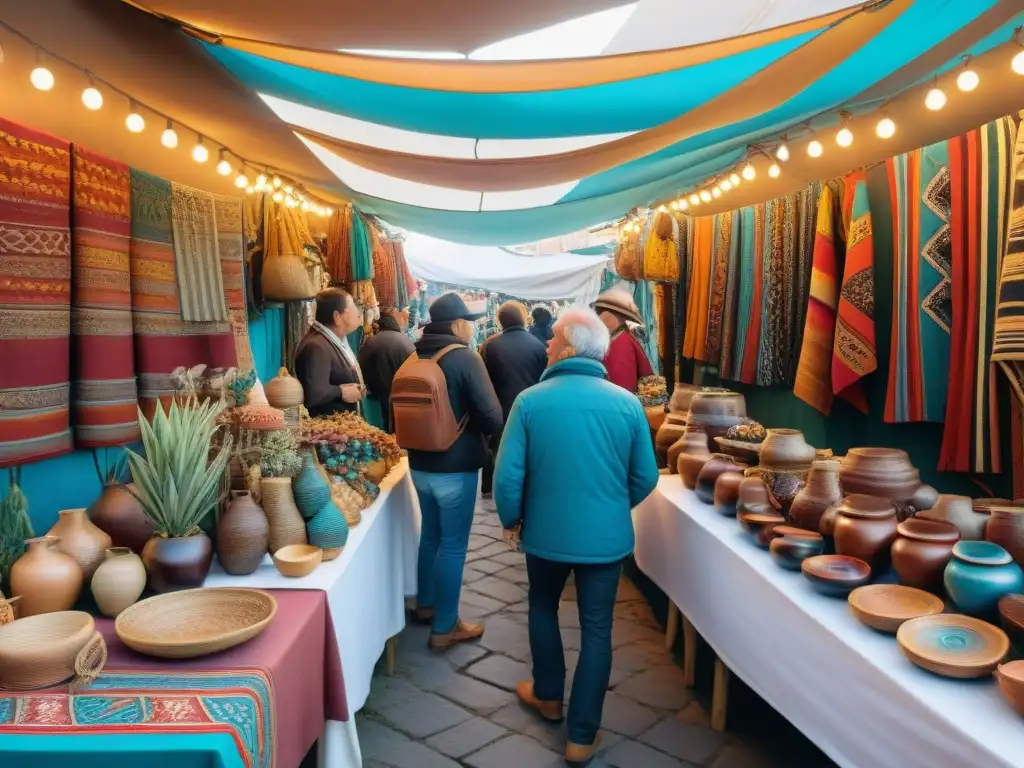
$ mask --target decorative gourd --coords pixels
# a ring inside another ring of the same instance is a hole
[[[281,367],[277,376],[270,380],[264,387],[264,392],[268,403],[272,406],[281,410],[302,405],[304,400],[304,394],[302,386],[298,379],[290,375],[286,367]]]
[[[303,459],[302,467],[298,475],[292,480],[292,490],[295,502],[304,519],[311,520],[331,499],[331,486],[324,476],[319,472],[315,461],[311,453],[307,452]]]
[[[328,501],[306,526],[310,543],[324,550],[324,559],[328,560],[336,557],[347,542],[349,530],[345,517],[332,500]]]

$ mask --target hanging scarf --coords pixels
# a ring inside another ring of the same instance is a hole
[[[998,363],[1007,378],[1020,406],[1024,408],[1024,131],[1018,131],[1014,148],[1013,166],[1015,174],[1012,180],[1012,197],[1005,253],[1001,264],[991,360]]]
[[[806,322],[806,311],[809,299],[817,211],[822,185],[816,180],[798,195],[799,227],[797,254],[793,284],[795,288],[795,312],[789,369],[791,376],[795,374],[802,343],[803,334]]]
[[[744,346],[740,380],[745,383],[756,384],[761,335],[763,293],[763,263],[760,255],[764,247],[765,229],[766,205],[762,203],[753,207],[753,215],[754,221],[752,243],[753,248],[744,260],[753,263],[753,284],[750,305],[749,322]]]
[[[755,207],[749,205],[738,212],[736,218],[736,227],[733,238],[738,254],[735,270],[736,274],[735,339],[732,352],[732,361],[729,368],[733,378],[743,381],[743,360],[747,343],[748,330],[750,326],[753,299],[755,258],[753,259],[755,230]]]
[[[690,272],[690,284],[687,298],[686,321],[683,356],[703,361],[707,336],[710,283],[715,221],[713,217],[700,217],[693,220],[692,268]]]
[[[702,359],[717,366],[720,361],[723,342],[723,317],[725,308],[728,277],[728,265],[731,246],[733,212],[727,212],[714,216],[713,231],[712,258],[708,304],[707,328],[704,353]]]

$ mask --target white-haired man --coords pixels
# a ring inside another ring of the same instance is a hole
[[[581,648],[569,704],[566,761],[585,765],[594,754],[612,662],[611,636],[615,601],[622,563],[635,547],[630,510],[654,490],[659,478],[646,418],[637,396],[609,382],[603,361],[609,346],[609,330],[592,309],[571,308],[556,321],[548,350],[548,364],[540,383],[519,395],[509,416],[496,463],[494,498],[501,521],[509,535],[519,526],[529,577],[529,628],[534,680],[520,683],[516,696],[547,720],[561,721],[566,672],[558,619],[559,598],[571,572],[575,577],[581,633]]]

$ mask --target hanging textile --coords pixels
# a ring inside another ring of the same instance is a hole
[[[755,207],[749,206],[738,210],[736,218],[736,227],[734,233],[734,245],[738,251],[738,257],[735,264],[736,288],[734,343],[731,350],[732,359],[728,367],[730,377],[723,372],[722,376],[743,381],[742,369],[747,340],[747,336],[751,323],[754,283],[755,259],[751,257],[754,252],[755,224]],[[726,367],[723,362],[722,370],[726,371]]]
[[[182,319],[186,322],[227,322],[216,225],[213,194],[172,182],[172,231],[178,292]]]
[[[795,292],[795,313],[789,365],[789,379],[794,378],[802,343],[803,334],[806,323],[806,312],[809,300],[817,210],[822,187],[821,182],[815,181],[797,195],[798,203],[799,223],[797,252],[795,268],[796,273],[792,282]]]
[[[371,240],[373,236],[372,227],[356,210],[352,209],[352,213],[350,231],[351,281],[371,280],[373,276],[373,265],[372,261],[373,245]]]
[[[262,267],[262,288],[266,298],[279,301],[304,300],[314,298],[320,287],[313,279],[313,268],[321,263],[319,248],[309,232],[305,214],[298,208],[290,208],[286,204],[264,200],[265,255]]]
[[[683,351],[683,356],[704,362],[708,323],[710,281],[713,256],[715,225],[715,217],[706,216],[692,219],[693,228],[692,263],[689,275],[690,279],[686,307],[686,324]]]
[[[665,355],[665,334],[660,332],[663,327],[663,318],[665,317],[666,305],[666,285],[662,282],[656,282],[652,284],[652,313],[656,320],[659,332],[657,346],[657,355],[659,359],[664,359]]]
[[[674,217],[665,211],[657,211],[650,216],[653,220],[652,231],[645,244],[643,258],[643,277],[648,280],[676,282],[679,278],[677,245],[678,225]]]
[[[284,312],[285,324],[283,343],[283,356],[284,364],[294,376],[295,356],[299,345],[312,324],[314,317],[314,301],[308,300],[306,301],[284,302]]]
[[[129,258],[130,217],[130,171],[128,167],[74,144],[72,150],[72,307],[71,336],[74,366],[73,377],[73,421],[76,448],[91,448],[123,445],[139,439],[138,408],[134,361]]]
[[[989,289],[997,283],[1007,221],[1010,162],[1014,138],[1014,124],[1010,118],[1003,118],[949,141],[949,155],[951,182],[951,229],[952,251],[951,271],[953,318],[951,333],[950,377],[939,471],[1001,472],[996,382],[990,357],[996,304],[990,297]]]
[[[997,293],[998,301],[996,312],[991,359],[1001,367],[1008,380],[1020,407],[1024,407],[1024,131],[1018,130],[1014,146],[1013,163],[1012,195],[1007,237]]]
[[[374,238],[373,249],[373,286],[379,305],[383,308],[392,308],[396,306],[397,300],[397,285],[393,252],[390,241],[382,241],[378,238]]]
[[[888,160],[887,165],[893,221],[894,262],[893,271],[893,312],[889,371],[884,419],[888,422],[944,421],[948,389],[952,314],[951,278],[950,177],[948,142],[944,141]]]
[[[707,324],[704,353],[701,359],[717,366],[720,360],[723,342],[723,317],[726,301],[726,291],[728,279],[728,265],[731,246],[733,212],[726,212],[713,217],[713,238]]]
[[[325,265],[330,277],[331,285],[343,285],[352,280],[351,273],[352,268],[351,257],[351,232],[352,208],[349,204],[333,213],[329,221]]]
[[[742,215],[740,211],[736,211],[731,214],[731,230],[729,238],[726,282],[722,317],[721,344],[719,366],[719,373],[722,378],[731,379],[737,378],[734,368],[737,322],[738,289],[742,242],[742,234],[741,229]]]
[[[248,330],[244,283],[245,226],[244,221],[243,199],[224,195],[214,195],[217,239],[224,294],[229,322],[234,340],[238,369],[244,374],[253,369],[254,365]]]
[[[877,352],[875,344],[874,309],[874,263],[873,238],[866,177],[862,170],[844,177],[843,223],[846,234],[846,251],[844,272],[836,317],[834,347],[831,366],[832,390],[834,394],[850,402],[863,413],[868,414],[868,404],[860,379],[877,370]]]
[[[245,303],[249,312],[257,316],[263,311],[262,270],[265,248],[265,211],[269,198],[266,194],[246,196],[244,220],[246,235],[247,252],[243,273],[246,294]]]
[[[760,255],[765,247],[766,231],[766,203],[753,206],[753,224],[752,251],[743,251],[747,255],[744,260],[753,263],[753,283],[750,301],[749,322],[747,328],[739,380],[748,384],[755,384],[757,380],[758,363],[761,335],[763,298],[764,292],[764,265]]]
[[[686,325],[687,297],[690,278],[690,257],[692,242],[692,225],[693,219],[680,213],[674,213],[677,223],[676,238],[679,281],[674,287],[673,311],[674,319],[674,358],[681,357]]]
[[[69,420],[71,259],[70,218],[70,143],[0,118],[0,258],[0,469],[67,453],[73,447]]]
[[[776,198],[765,203],[765,228],[764,247],[761,254],[762,266],[761,334],[758,354],[756,383],[761,386],[769,386],[786,381],[785,369],[787,358],[785,332],[786,292],[786,282],[789,278],[784,271],[787,242],[787,230],[793,227],[793,221],[787,218],[785,198]]]

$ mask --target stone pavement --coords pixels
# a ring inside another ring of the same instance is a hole
[[[500,524],[490,502],[478,503],[465,574],[461,613],[465,619],[486,622],[486,633],[480,642],[464,644],[441,656],[427,649],[428,628],[409,625],[399,638],[395,676],[388,678],[380,665],[365,709],[356,716],[365,768],[553,768],[564,765],[565,726],[545,723],[519,704],[512,692],[517,682],[531,678],[527,620],[527,578],[524,556],[510,551],[502,539]],[[613,670],[604,709],[601,749],[591,768],[673,768],[697,766],[716,768],[765,768],[779,764],[730,735],[711,731],[708,715],[682,683],[682,670],[664,647],[663,632],[637,588],[624,577],[615,607]],[[560,617],[569,677],[573,674],[581,638],[572,582],[564,593]]]

